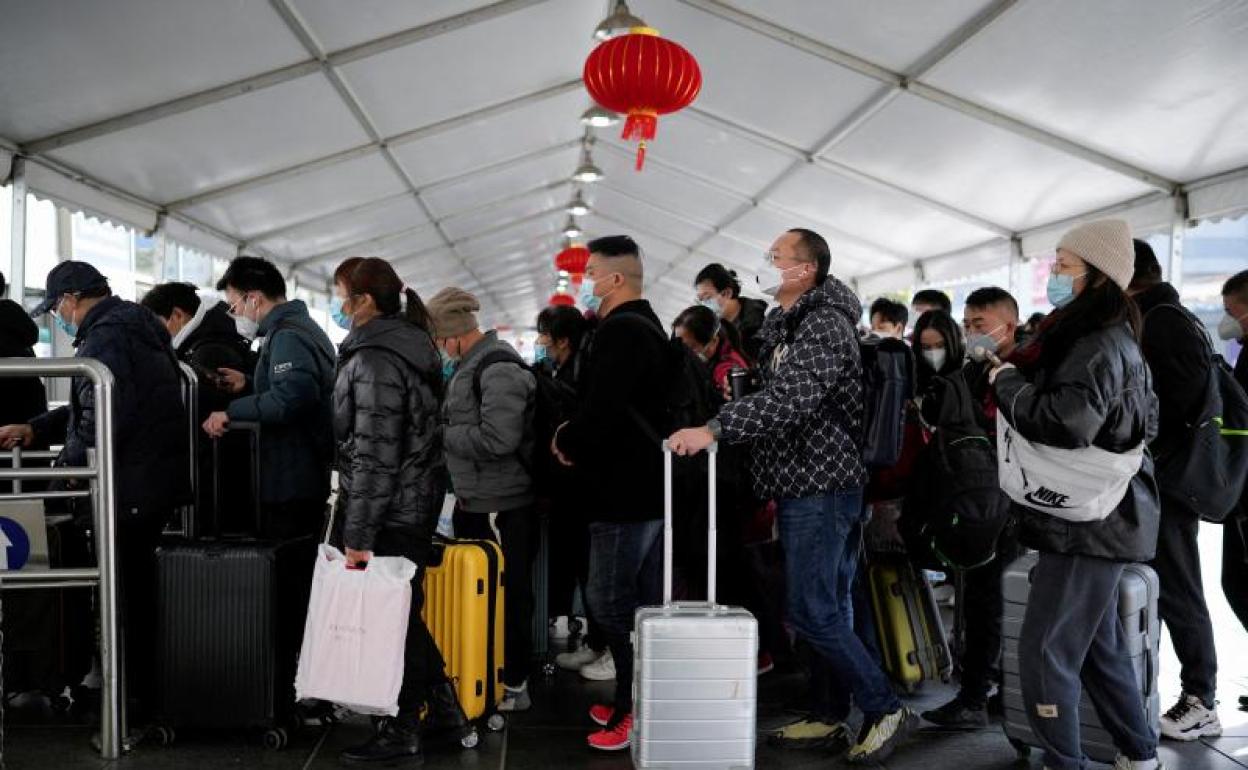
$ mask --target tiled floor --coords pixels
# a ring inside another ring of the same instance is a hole
[[[77,727],[10,726],[6,731],[4,759],[8,770],[36,769],[76,770],[111,766],[128,770],[177,770],[196,768],[271,768],[275,770],[300,770],[338,767],[337,751],[366,737],[369,727],[365,720],[352,720],[329,729],[311,728],[296,736],[287,750],[273,753],[260,747],[254,736],[181,734],[175,747],[140,746],[114,765],[101,761],[88,746],[88,730]],[[480,748],[465,751],[457,746],[429,747],[426,768],[509,768],[515,770],[553,770],[572,767],[590,770],[623,770],[632,766],[627,755],[591,754],[584,744],[589,725],[584,715],[588,704],[609,694],[609,685],[584,683],[572,674],[560,673],[555,679],[534,683],[534,710],[514,717],[505,732],[485,736]],[[901,748],[887,764],[889,770],[951,768],[970,770],[1017,767],[1015,754],[997,727],[974,733],[954,733],[924,730],[912,744]],[[1239,721],[1225,708],[1222,714],[1232,726],[1227,737],[1202,743],[1164,746],[1163,755],[1170,770],[1241,770],[1248,767],[1248,713]],[[802,685],[799,676],[777,672],[764,677],[760,691],[760,727],[784,720],[783,704]],[[759,745],[758,768],[823,768],[842,764],[836,758],[820,753],[796,753]],[[945,685],[927,685],[910,704],[919,710],[940,702],[950,693]]]

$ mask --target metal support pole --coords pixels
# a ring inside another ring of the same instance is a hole
[[[12,160],[12,169],[10,185],[12,194],[11,211],[11,248],[9,269],[7,277],[9,298],[22,305],[24,300],[26,249],[26,233],[27,229],[26,218],[27,207],[26,202],[28,190],[25,173],[25,159],[16,155]]]
[[[151,233],[153,252],[152,278],[153,284],[160,284],[166,282],[166,266],[168,261],[167,246],[168,241],[166,236],[167,226],[167,213],[162,211],[158,214],[156,226]],[[180,274],[174,276],[174,280],[180,280]]]
[[[1008,290],[1018,303],[1020,308],[1027,307],[1026,302],[1029,298],[1023,294],[1030,291],[1030,286],[1027,280],[1027,263],[1022,251],[1022,241],[1020,237],[1015,237],[1010,240],[1009,249],[1008,276]]]
[[[1181,191],[1174,196],[1174,208],[1171,219],[1170,236],[1170,242],[1167,280],[1181,295],[1183,280],[1183,247],[1188,217],[1189,215],[1187,194]]]

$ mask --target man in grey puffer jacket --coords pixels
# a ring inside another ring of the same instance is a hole
[[[534,446],[533,417],[536,393],[536,380],[512,346],[498,339],[496,331],[482,332],[477,321],[478,299],[462,289],[451,287],[442,290],[427,303],[448,381],[444,405],[446,463],[457,502],[454,519],[456,537],[497,540],[503,552],[508,587],[505,615],[504,697],[499,711],[523,711],[532,705],[526,686],[531,654],[531,627],[534,602],[531,587],[531,572],[538,545],[531,464]]]

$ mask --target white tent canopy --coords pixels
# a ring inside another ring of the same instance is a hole
[[[610,127],[588,137],[604,180],[583,186],[592,211],[579,220],[588,237],[627,231],[644,246],[650,296],[667,318],[689,303],[696,270],[714,259],[749,275],[776,234],[794,225],[818,229],[833,245],[835,271],[866,294],[975,273],[1049,251],[1071,222],[1107,211],[1128,218],[1140,232],[1248,210],[1248,1],[1242,0],[898,0],[876,4],[839,0],[632,0],[631,10],[696,55],[705,87],[692,108],[662,118],[643,173],[632,171],[632,148]],[[608,2],[587,0],[353,0],[1,1],[0,179],[16,156],[25,156],[24,184],[41,197],[146,231],[159,226],[171,238],[226,258],[242,250],[268,255],[322,286],[338,259],[357,253],[391,258],[422,295],[452,283],[480,293],[493,321],[527,326],[548,297],[585,129],[577,119],[590,103],[578,76]]]

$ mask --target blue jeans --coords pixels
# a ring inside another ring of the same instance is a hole
[[[662,544],[663,522],[658,520],[639,522],[593,522],[589,524],[590,544],[589,576],[587,598],[592,612],[613,656],[616,672],[615,706],[617,719],[632,711],[632,689],[634,664],[631,638],[636,610],[641,606],[658,605],[662,599]]]
[[[861,487],[816,497],[779,501],[779,526],[786,562],[788,618],[795,630],[823,657],[835,679],[848,687],[855,703],[870,718],[896,711],[901,705],[884,673],[854,631],[852,591],[861,543],[863,510]]]

